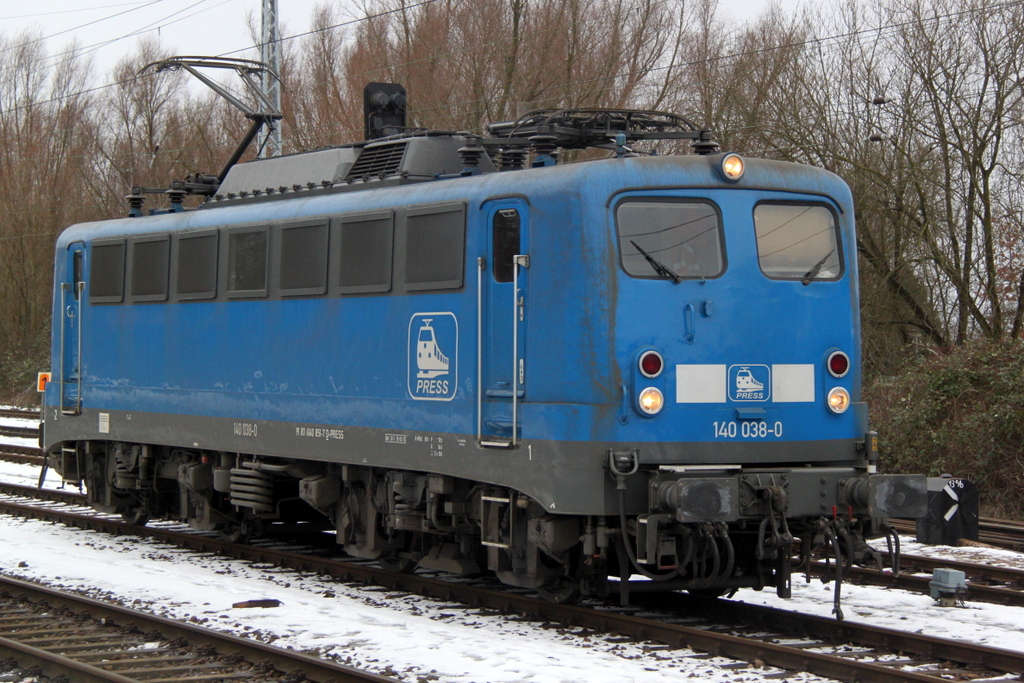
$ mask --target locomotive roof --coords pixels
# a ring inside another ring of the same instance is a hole
[[[58,240],[58,249],[80,240],[159,232],[176,232],[234,224],[263,223],[309,216],[376,210],[430,203],[465,201],[473,208],[486,199],[514,194],[538,199],[545,196],[558,196],[570,201],[587,191],[600,206],[613,201],[615,195],[627,190],[648,189],[654,190],[687,188],[771,190],[819,195],[833,199],[843,212],[852,206],[850,190],[843,180],[829,171],[808,165],[760,159],[746,159],[746,172],[739,182],[729,183],[721,179],[714,170],[723,155],[667,155],[617,158],[512,171],[494,172],[417,182],[362,183],[358,193],[341,188],[305,187],[269,197],[253,197],[246,201],[216,201],[207,209],[160,213],[141,217],[129,217],[84,223],[69,227]]]

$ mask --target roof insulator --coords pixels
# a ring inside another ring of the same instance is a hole
[[[557,162],[555,156],[556,143],[558,138],[554,135],[548,134],[536,134],[529,138],[535,155],[532,167],[554,166]]]
[[[187,193],[184,188],[184,184],[180,181],[173,181],[169,189],[164,192],[168,198],[170,203],[170,211],[173,213],[184,211],[183,201]]]
[[[145,196],[142,194],[141,187],[133,187],[131,193],[125,197],[129,207],[128,217],[142,217],[144,214],[142,208],[145,201]]]
[[[692,142],[692,148],[695,153],[699,155],[709,155],[719,151],[719,145],[712,137],[711,131],[707,130],[700,131],[699,139]]]
[[[459,155],[464,167],[460,174],[466,176],[475,175],[480,173],[479,164],[480,158],[486,152],[475,140],[458,149]]]
[[[525,161],[528,154],[526,149],[518,148],[510,148],[501,150],[500,157],[500,171],[521,170],[525,167]]]

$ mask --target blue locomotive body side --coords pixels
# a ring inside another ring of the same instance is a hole
[[[774,586],[788,597],[795,536],[805,551],[827,543],[856,563],[879,559],[863,539],[888,533],[887,516],[914,516],[924,509],[924,477],[876,474],[877,442],[860,396],[860,340],[855,229],[849,187],[830,172],[796,164],[720,156],[630,156],[558,165],[546,152],[551,136],[535,135],[534,168],[521,169],[523,138],[501,138],[502,173],[463,137],[428,132],[237,166],[204,207],[72,226],[56,243],[51,382],[45,387],[43,445],[64,480],[86,485],[91,504],[140,524],[156,513],[233,536],[263,533],[269,524],[303,521],[332,530],[345,551],[402,571],[418,566],[470,574],[488,569],[508,584],[537,589],[556,600],[606,593],[608,577],[642,573],[665,588],[720,592],[740,587]],[[457,147],[468,168],[460,174],[416,172],[412,159],[452,158]],[[604,122],[639,135],[662,114],[612,112]],[[605,114],[566,113],[562,123],[585,127]]]
[[[856,255],[850,195],[842,180],[815,168],[752,160],[740,185],[721,182],[701,156],[611,160],[381,189],[86,224],[68,229],[58,241],[52,368],[61,368],[61,338],[70,346],[60,285],[71,279],[69,251],[84,246],[87,273],[94,241],[259,225],[284,225],[305,219],[451,204],[465,205],[466,243],[462,286],[445,291],[285,297],[275,296],[273,275],[268,296],[254,298],[90,304],[88,284],[81,301],[81,415],[61,414],[61,401],[77,400],[78,381],[57,375],[45,393],[47,447],[75,435],[345,462],[366,462],[517,484],[554,511],[605,514],[603,460],[607,450],[634,444],[645,463],[670,465],[839,463],[856,459],[853,443],[867,432],[866,413],[860,406]],[[727,266],[719,277],[681,281],[630,276],[622,270],[614,210],[619,203],[638,199],[707,201],[720,211]],[[759,268],[752,216],[756,204],[773,201],[826,205],[838,218],[844,264],[841,279],[810,282],[768,279]],[[749,400],[732,395],[684,397],[691,367],[718,374],[724,383],[732,366],[766,369],[799,366],[805,400],[783,403],[766,394]],[[486,265],[478,291],[478,259],[489,259],[490,217],[497,207],[515,207],[528,218],[523,231],[530,266],[520,268],[518,309],[510,283],[497,284]],[[527,447],[513,453],[479,446],[478,436],[511,437],[511,392],[480,385],[492,375],[511,381],[515,362],[508,339],[517,309],[522,378],[516,405],[517,437]],[[440,349],[452,366],[432,379],[418,378],[413,355],[422,319],[448,322]],[[636,394],[645,386],[657,386],[667,399],[664,411],[651,417],[636,410]],[[636,354],[646,348],[660,352],[667,368],[650,380],[636,370]],[[823,396],[835,384],[849,389],[856,408],[839,415],[829,412]],[[850,354],[853,370],[840,380],[827,376],[824,359],[835,348]]]

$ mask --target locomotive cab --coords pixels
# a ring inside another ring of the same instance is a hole
[[[608,470],[618,484],[623,530],[631,513],[637,514],[632,548],[624,548],[623,576],[635,570],[662,581],[702,591],[702,583],[720,592],[742,586],[772,585],[788,598],[790,557],[795,546],[807,554],[833,537],[846,546],[837,552],[862,563],[881,560],[862,540],[887,533],[887,516],[916,516],[921,503],[919,476],[876,475],[877,438],[869,429],[866,405],[860,402],[859,317],[852,204],[847,187],[829,173],[761,160],[749,160],[741,173],[714,183],[715,159],[703,182],[679,188],[629,188],[611,201],[618,256],[616,279],[616,354],[626,381],[614,448],[608,453]],[[644,474],[647,496],[630,500],[629,478]]]

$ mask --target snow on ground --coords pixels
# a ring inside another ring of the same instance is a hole
[[[327,579],[178,549],[147,539],[118,537],[31,520],[0,515],[0,574],[72,589],[167,616],[233,632],[255,634],[282,646],[334,656],[343,662],[410,681],[435,680],[443,683],[574,682],[586,677],[588,683],[665,682],[688,678],[715,683],[778,681],[764,677],[777,669],[736,668],[735,660],[699,655],[689,650],[664,650],[660,645],[624,642],[600,635],[573,635],[579,631],[548,628],[519,618],[484,613],[451,604],[359,586],[349,586]],[[36,482],[37,468],[0,462],[0,479],[15,483]],[[232,603],[270,597],[282,601],[282,607],[267,609],[233,609]],[[781,680],[820,681],[818,677],[796,673]],[[48,477],[47,488],[58,483]]]
[[[146,539],[123,538],[36,521],[0,516],[0,573],[76,590],[231,632],[255,634],[284,646],[333,656],[344,662],[411,681],[430,680],[453,683],[522,681],[556,683],[585,679],[592,683],[657,682],[691,678],[718,683],[778,681],[776,669],[735,668],[735,661],[650,645],[616,642],[614,638],[543,627],[531,622],[366,587],[350,586],[275,568],[184,551]],[[1024,609],[969,602],[966,608],[940,608],[927,595],[865,586],[843,585],[843,609],[848,620],[1024,651]],[[741,590],[733,599],[831,617],[833,585],[794,577],[792,600],[781,600],[772,591]],[[906,538],[904,550],[1014,566],[1024,565],[1021,555],[1007,551],[972,548],[924,548]],[[35,484],[38,468],[0,462],[0,480]],[[233,602],[272,597],[284,603],[273,609],[233,609]],[[782,680],[799,681],[822,680],[806,674],[794,674]],[[45,483],[48,488],[59,485],[52,472]]]

